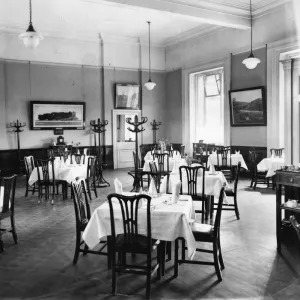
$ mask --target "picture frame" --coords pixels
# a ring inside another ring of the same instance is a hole
[[[116,91],[115,108],[118,109],[134,109],[138,110],[141,109],[140,100],[140,85],[126,84],[128,85],[122,84],[116,84]]]
[[[85,129],[85,102],[72,102],[50,101],[30,101],[30,130],[50,130],[54,129],[77,130],[81,130]]]
[[[266,104],[265,93],[265,89],[262,85],[258,87],[248,88],[229,91],[230,111],[231,127],[245,126],[267,126]]]

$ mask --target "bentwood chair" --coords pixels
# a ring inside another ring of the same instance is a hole
[[[157,168],[159,172],[163,173],[164,172],[170,172],[169,167],[169,154],[167,153],[156,153],[153,155],[154,159],[157,159],[158,164]]]
[[[178,270],[179,264],[188,263],[186,264],[210,265],[214,266],[219,281],[222,281],[222,274],[221,270],[225,268],[222,256],[220,241],[220,223],[222,210],[224,190],[224,186],[220,191],[219,201],[217,211],[213,225],[206,224],[195,222],[191,224],[191,229],[193,233],[196,242],[201,242],[201,246],[205,242],[212,244],[213,248],[212,250],[209,250],[201,248],[196,248],[196,252],[201,252],[213,254],[213,261],[198,261],[194,256],[193,260],[187,260],[185,256],[185,251],[186,249],[185,244],[185,240],[180,238],[175,241],[175,259],[174,276],[178,278]],[[182,257],[183,258],[179,259],[178,249],[179,245],[179,239],[183,240],[182,241]]]
[[[267,173],[267,170],[258,170],[257,167],[257,155],[255,151],[249,151],[250,156],[251,168],[252,176],[250,186],[251,188],[253,185],[253,190],[255,190],[257,184],[266,184],[268,188],[270,184],[269,180],[269,177],[266,177]]]
[[[100,241],[101,244],[105,244],[97,251],[94,251],[89,249],[82,239],[82,233],[85,229],[89,221],[91,216],[89,203],[86,189],[85,180],[82,178],[76,178],[76,180],[72,181],[71,184],[74,206],[75,210],[76,224],[76,241],[75,252],[73,260],[73,264],[76,264],[80,253],[87,254],[87,253],[99,255],[104,255],[108,256],[108,253],[109,252],[103,252],[103,250],[107,245],[107,241]],[[108,266],[110,269],[110,261],[109,256],[108,259]],[[84,245],[84,247],[80,246]]]
[[[147,299],[150,299],[151,293],[151,277],[156,271],[159,280],[161,277],[161,263],[163,259],[160,240],[152,239],[151,220],[151,197],[147,195],[141,195],[127,196],[113,193],[107,196],[109,205],[111,226],[110,251],[112,267],[112,294],[115,295],[117,288],[117,273],[128,273],[146,275],[146,295]],[[126,254],[140,254],[145,256],[146,266],[142,265],[140,261],[137,263],[133,262],[127,263],[127,259]],[[140,234],[139,222],[140,212],[144,213],[142,217],[146,219],[146,233]],[[156,257],[157,261],[153,267],[152,262],[152,254],[156,249]],[[144,209],[138,209],[143,200],[146,205],[146,214]],[[116,253],[118,253],[119,259],[116,261]],[[121,231],[123,234],[116,234]]]
[[[33,170],[35,167],[34,160],[33,156],[25,156],[24,159],[25,164],[26,178],[26,187],[25,198],[26,196],[27,198],[29,190],[33,195],[35,192],[36,186],[35,182],[31,187],[28,182],[31,174]]]
[[[75,161],[76,164],[85,164],[85,154],[76,154],[78,153],[71,155],[71,163],[72,165]]]
[[[185,155],[185,145],[181,145],[180,147],[180,151],[181,157],[184,157]]]
[[[237,189],[240,171],[241,166],[241,162],[238,162],[237,168],[235,174],[234,187],[232,188],[226,187],[225,189],[225,193],[227,197],[233,197],[233,204],[225,204],[222,206],[222,210],[233,211],[235,211],[236,216],[239,221],[240,217],[237,200]],[[214,210],[218,209],[215,206],[219,205],[217,204],[219,203],[214,203]]]
[[[149,164],[151,172],[151,176],[154,181],[157,192],[159,193],[160,189],[161,181],[161,174],[162,173],[158,172],[156,164],[154,161],[150,161]]]
[[[205,194],[205,166],[201,166],[197,165],[199,166],[180,166],[179,168],[180,180],[182,184],[181,183],[181,188],[180,193],[183,194],[183,186],[187,186],[187,193],[189,196],[190,194],[194,202],[201,202],[202,206],[201,210],[196,209],[195,212],[197,213],[201,213],[202,215],[201,221],[204,222],[205,208],[206,205],[207,207],[207,197]],[[198,185],[201,186],[201,191],[198,191]],[[201,184],[198,183],[198,180],[201,180]]]
[[[90,156],[88,159],[87,169],[86,184],[87,189],[90,200],[92,200],[91,191],[92,189],[94,192],[96,197],[97,197],[96,178],[96,162],[97,158],[95,157]]]
[[[4,252],[4,244],[2,240],[2,235],[5,233],[10,232],[12,233],[15,244],[17,244],[18,240],[16,231],[15,227],[14,206],[15,191],[16,185],[16,181],[17,175],[14,174],[13,176],[9,177],[0,177],[0,252]],[[10,218],[11,227],[12,228],[8,229],[1,228],[1,221],[5,219]]]
[[[228,178],[231,183],[232,179],[233,171],[232,165],[231,156],[231,148],[229,147],[219,147],[217,150],[217,163],[216,170],[222,171],[222,172],[226,178]]]
[[[278,157],[282,157],[282,156],[284,149],[285,148],[272,148],[270,149],[271,157],[273,154]]]

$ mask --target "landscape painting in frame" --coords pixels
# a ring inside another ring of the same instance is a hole
[[[116,87],[116,108],[129,109],[140,109],[140,86],[138,85],[127,85],[117,84]]]
[[[45,129],[43,130],[59,128],[66,129],[85,129],[85,102],[65,102],[43,101],[30,101],[31,119],[31,129],[38,130]]]
[[[267,124],[266,117],[266,102],[265,98],[264,87],[257,87],[253,88],[243,89],[229,91],[230,107],[231,122],[231,126],[264,126]]]

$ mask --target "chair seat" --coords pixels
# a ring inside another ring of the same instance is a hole
[[[213,239],[214,235],[214,228],[212,225],[195,222],[191,225],[191,229],[196,240],[206,241],[210,241]]]
[[[235,194],[233,189],[231,188],[225,188],[225,192],[226,196],[232,196],[232,198]]]
[[[125,239],[125,235],[123,234],[118,234],[116,238],[116,249],[118,249],[122,251],[122,252],[137,253],[147,253],[147,237],[142,235],[138,235],[135,243],[127,243]],[[152,252],[160,242],[159,240],[153,239],[152,240]]]

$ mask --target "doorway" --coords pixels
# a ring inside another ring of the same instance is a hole
[[[133,110],[123,109],[125,110],[117,109],[113,109],[113,141],[114,169],[125,168],[134,168],[133,152],[135,149],[135,134],[127,129],[132,126],[128,124],[126,122],[126,118],[134,118],[137,114],[139,121],[141,118],[141,110]],[[138,139],[138,149],[141,142]]]

